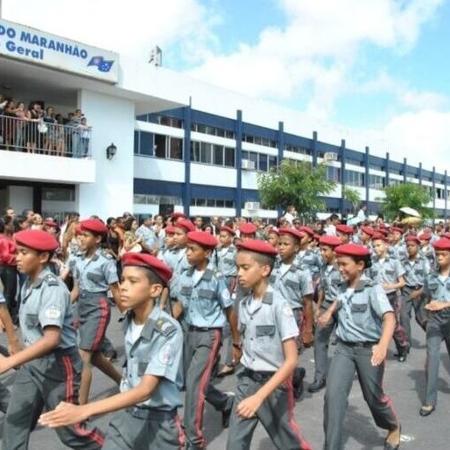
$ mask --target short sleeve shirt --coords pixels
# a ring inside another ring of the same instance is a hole
[[[352,343],[363,342],[378,342],[382,333],[382,322],[384,314],[389,312],[393,312],[393,309],[382,286],[362,277],[358,286],[354,289],[350,289],[345,282],[341,284],[338,296],[337,327],[336,334],[341,340]]]
[[[139,385],[144,375],[151,375],[161,378],[158,386],[149,399],[138,405],[169,411],[182,406],[181,389],[183,385],[182,366],[183,333],[178,322],[155,305],[137,340],[134,340],[131,334],[131,327],[132,315],[128,314],[124,322],[126,363],[121,384],[121,392],[126,391]]]
[[[258,301],[254,300],[251,294],[241,300],[239,312],[239,327],[243,344],[243,352],[241,362],[246,368],[256,371],[277,371],[284,362],[283,342],[299,335],[298,327],[291,307],[284,297],[269,286],[264,298]],[[260,302],[256,306],[255,302]]]
[[[323,307],[326,308],[330,306],[337,298],[342,278],[336,265],[332,264],[330,265],[322,266],[320,278],[320,289],[323,291],[324,295]]]
[[[411,260],[408,258],[403,259],[401,262],[405,272],[404,277],[406,285],[412,287],[423,286],[425,281],[425,277],[429,274],[430,270],[430,264],[427,258],[421,255],[419,255],[415,260]]]
[[[375,255],[372,259],[372,266],[368,272],[368,276],[376,283],[381,284],[379,285],[397,283],[399,278],[405,274],[405,271],[399,260],[388,255],[385,259],[381,260],[377,257]],[[385,292],[390,293],[395,292],[395,289],[392,289]]]
[[[229,246],[229,247],[217,250],[217,265],[218,271],[222,273],[226,277],[231,277],[237,275],[237,270],[235,258],[236,258],[236,248],[233,246]]]
[[[33,344],[43,337],[43,331],[46,326],[55,326],[61,329],[61,340],[58,348],[64,349],[77,346],[76,336],[76,332],[73,326],[73,321],[71,311],[70,294],[65,284],[48,269],[46,268],[39,275],[36,280],[32,283],[28,280],[22,288],[21,295],[22,299],[19,312],[19,318],[22,337],[26,346]]]

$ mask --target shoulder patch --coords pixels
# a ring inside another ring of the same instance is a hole
[[[53,274],[49,274],[45,276],[44,281],[50,286],[58,286],[59,284],[58,278]]]
[[[156,331],[157,331],[164,336],[167,337],[171,336],[175,331],[177,327],[168,320],[163,318],[159,318],[155,323],[155,327]]]

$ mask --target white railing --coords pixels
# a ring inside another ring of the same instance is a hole
[[[81,158],[87,158],[91,156],[91,127],[79,124],[75,126],[67,125],[45,121],[44,119],[34,120],[24,119],[6,115],[0,115],[0,150],[16,151],[66,157]]]

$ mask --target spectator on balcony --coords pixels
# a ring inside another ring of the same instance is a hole
[[[55,127],[55,144],[56,156],[64,156],[65,152],[65,132],[63,122],[63,118],[61,114],[57,114],[55,117],[56,122]]]
[[[41,137],[40,139],[38,128],[38,124],[41,122],[43,113],[42,112],[41,105],[37,102],[32,102],[29,106],[27,113],[27,118],[29,122],[27,126],[27,153],[34,153],[37,147],[40,143]]]
[[[71,136],[72,156],[78,158],[82,157],[81,148],[81,129],[80,127],[82,118],[84,117],[80,109],[77,109],[72,117],[71,124],[73,128],[71,131]]]
[[[90,129],[90,128],[87,124],[87,119],[83,116],[81,119],[80,125],[76,128],[79,134],[79,152],[78,150],[79,157],[85,158],[85,157],[89,156]]]
[[[51,154],[55,153],[56,147],[55,126],[56,122],[55,115],[53,107],[47,107],[43,116],[43,121],[47,126],[47,130],[44,137],[44,153]]]
[[[18,120],[16,122],[15,150],[18,151],[24,148],[25,144],[25,140],[27,123],[27,116],[25,108],[25,104],[23,102],[19,102],[15,111],[15,115]]]
[[[12,149],[15,139],[15,134],[16,121],[12,118],[16,118],[16,102],[12,99],[8,99],[4,107],[3,115],[2,119],[3,123],[2,127],[3,133],[3,144],[5,149],[8,150]]]

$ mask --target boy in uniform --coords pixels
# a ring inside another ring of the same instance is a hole
[[[72,424],[95,415],[116,412],[111,419],[106,435],[103,449],[112,450],[177,450],[184,446],[184,437],[177,411],[181,404],[181,373],[183,335],[179,323],[158,307],[158,299],[170,279],[172,272],[166,264],[151,255],[136,253],[127,253],[122,258],[123,269],[120,296],[121,306],[128,311],[124,324],[126,361],[121,386],[121,393],[105,399],[83,405],[63,403],[56,409],[41,416],[40,423],[53,428]]]
[[[171,224],[164,229],[165,231],[164,245],[160,249],[158,253],[157,257],[166,264],[173,270],[176,264],[176,253],[174,241],[174,235],[175,229]]]
[[[390,399],[383,391],[384,363],[395,326],[395,318],[392,307],[382,287],[364,276],[364,271],[370,264],[370,253],[366,247],[353,244],[345,244],[335,248],[340,272],[344,281],[340,286],[337,298],[325,313],[324,322],[328,322],[336,311],[338,344],[329,369],[324,407],[324,427],[325,437],[324,450],[339,450],[343,448],[342,431],[349,395],[356,372],[365,399],[378,426],[389,431],[384,443],[384,450],[398,449],[400,445],[401,428]]]
[[[79,321],[79,346],[81,357],[83,361],[83,369],[80,390],[80,404],[87,403],[92,379],[92,364],[98,368],[118,384],[120,383],[121,377],[110,361],[104,356],[101,350],[106,331],[110,318],[110,306],[107,296],[110,289],[116,305],[120,305],[119,297],[117,267],[114,259],[100,250],[100,245],[103,235],[107,233],[107,227],[98,219],[90,219],[79,222],[80,232],[79,239],[80,249],[84,254],[75,259],[74,276],[74,286],[71,296],[73,301],[77,301]]]
[[[401,303],[401,299],[398,294],[398,290],[403,288],[405,284],[404,276],[405,270],[398,259],[389,255],[388,247],[386,243],[386,238],[379,233],[375,233],[372,238],[372,242],[375,254],[372,258],[372,266],[368,272],[368,277],[383,287],[388,298],[394,310],[396,321],[396,325],[394,333],[394,339],[398,353],[397,355],[399,362],[405,362],[409,350],[409,344],[408,337],[402,324],[400,319]]]
[[[270,227],[267,232],[267,238],[266,240],[276,249],[278,248],[278,244],[280,236],[280,234],[279,229],[278,229],[275,227]]]
[[[354,231],[353,227],[350,226],[345,224],[339,224],[337,225],[336,226],[336,231],[337,237],[339,237],[341,241],[342,244],[346,244],[351,242]]]
[[[425,308],[428,312],[428,318],[426,330],[427,355],[426,362],[426,390],[425,401],[420,410],[420,416],[428,416],[435,410],[437,399],[437,389],[440,359],[440,347],[443,340],[445,341],[447,350],[450,357],[450,239],[442,238],[433,243],[436,254],[438,269],[427,275],[424,288],[424,295],[427,302]]]
[[[335,248],[341,244],[341,238],[333,236],[322,236],[319,241],[321,254],[324,263],[321,270],[318,299],[316,318],[315,340],[314,349],[315,370],[314,381],[307,390],[311,393],[317,392],[324,388],[326,384],[326,378],[328,370],[328,348],[330,339],[336,324],[334,320],[331,320],[327,323],[322,323],[322,316],[337,298],[338,289],[341,282],[341,278],[336,261]],[[336,229],[338,230],[339,224]]]
[[[304,307],[312,306],[313,286],[311,275],[308,269],[304,266],[300,267],[295,264],[296,257],[300,247],[300,243],[305,234],[294,228],[279,228],[280,238],[278,248],[280,260],[275,266],[271,274],[270,283],[274,290],[280,293],[282,297],[286,300],[291,307],[299,330],[298,351],[300,353],[303,347],[301,337],[303,335],[304,317]],[[303,381],[305,374],[305,368],[296,368],[293,377],[294,396],[299,399],[303,392]]]
[[[257,228],[254,224],[250,222],[242,223],[239,227],[239,236],[241,240],[251,239],[255,239],[256,238]]]
[[[423,309],[423,288],[426,276],[430,273],[430,265],[428,259],[420,253],[420,241],[417,236],[410,235],[405,238],[408,257],[402,259],[401,263],[405,271],[404,277],[405,281],[405,285],[402,289],[401,316],[401,322],[407,334],[408,342],[411,342],[411,315],[412,309],[414,309],[416,321],[423,330],[426,329],[425,325],[426,321],[425,312]]]
[[[16,376],[3,428],[3,450],[27,449],[30,433],[34,428],[43,409],[54,409],[61,401],[77,402],[82,364],[76,345],[76,333],[72,323],[69,292],[63,282],[48,270],[48,264],[52,254],[59,246],[55,237],[41,230],[27,230],[16,233],[18,270],[29,277],[22,289],[22,301],[19,313],[20,326],[25,348],[12,356],[6,357],[0,356],[0,373],[4,373],[14,367],[21,366]],[[70,448],[89,449],[100,449],[104,443],[103,435],[95,429],[90,430],[80,423],[56,430],[61,441]]]
[[[399,260],[403,259],[406,255],[406,251],[405,247],[402,242],[403,229],[394,226],[389,229],[389,236],[390,240],[389,253],[391,255],[395,258]]]
[[[274,446],[279,450],[292,449],[311,450],[310,446],[301,436],[299,427],[295,420],[293,408],[295,403],[292,382],[292,376],[297,365],[298,354],[296,340],[299,334],[293,311],[287,300],[269,285],[269,279],[278,251],[265,241],[249,240],[240,244],[238,248],[237,261],[239,283],[251,292],[240,302],[239,325],[243,343],[242,369],[238,373],[238,382],[235,401],[228,435],[227,450],[237,450],[250,449],[253,432],[260,421],[270,437]]]
[[[210,383],[213,372],[218,361],[218,357],[222,335],[222,330],[227,319],[230,325],[233,342],[233,360],[238,361],[240,357],[240,344],[236,317],[233,307],[233,302],[223,276],[214,272],[208,267],[211,254],[217,244],[216,238],[207,232],[192,231],[187,234],[188,241],[186,255],[191,268],[180,275],[179,291],[174,293],[184,313],[184,318],[187,328],[184,357],[185,367],[185,381],[186,391],[184,419],[187,441],[187,449],[206,449],[206,442],[203,432],[203,416],[205,404],[205,399],[218,410],[222,411],[223,426],[227,428],[233,402],[233,397],[218,390]]]
[[[432,234],[429,232],[424,232],[419,235],[419,238],[421,242],[421,252],[428,260],[430,264],[430,266],[433,270],[437,267],[435,250],[433,246],[431,244]]]

